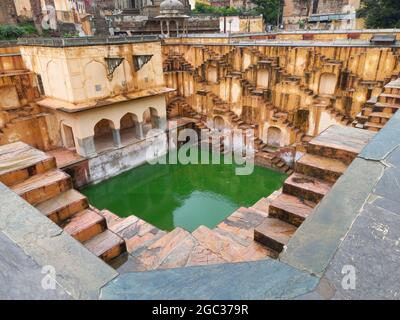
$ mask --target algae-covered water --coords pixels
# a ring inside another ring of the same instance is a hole
[[[161,229],[169,231],[179,226],[189,231],[193,231],[202,224],[212,229],[241,206],[247,207],[252,205],[262,197],[266,197],[281,187],[287,175],[281,173],[256,166],[251,175],[235,175],[235,168],[239,165],[231,164],[225,164],[220,164],[158,164],[154,165],[146,164],[123,173],[94,185],[89,186],[80,191],[89,198],[91,204],[100,209],[105,208],[122,217],[126,217],[133,214]],[[207,152],[201,149],[201,153]]]

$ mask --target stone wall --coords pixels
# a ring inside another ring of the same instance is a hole
[[[146,89],[163,85],[161,53],[160,42],[146,42],[135,44],[87,46],[70,47],[68,48],[52,47],[28,46],[21,47],[22,56],[28,68],[37,74],[41,75],[46,96],[74,103],[103,98],[133,91]],[[135,56],[148,55],[152,58],[139,70],[135,70]],[[120,64],[115,67],[109,67],[106,60],[109,56],[112,59],[120,59]]]
[[[14,0],[2,0],[0,3],[0,24],[13,24],[17,23],[17,11],[14,2]]]
[[[112,150],[99,154],[67,167],[63,169],[73,177],[74,186],[78,188],[92,183],[96,183],[121,173],[128,170],[146,163],[149,159],[153,159],[167,152],[168,146],[165,136],[159,136],[136,142],[124,147]]]
[[[164,71],[167,86],[178,89],[175,94],[184,98],[192,108],[206,118],[211,127],[215,116],[222,116],[227,126],[236,126],[235,122],[231,120],[234,115],[246,124],[255,126],[257,136],[266,143],[270,142],[269,136],[270,128],[274,127],[272,135],[279,131],[278,145],[282,147],[298,142],[305,136],[315,136],[332,124],[350,125],[367,100],[381,93],[384,84],[400,74],[400,66],[398,58],[399,48],[354,47],[350,45],[333,47],[325,46],[290,46],[269,44],[239,45],[222,45],[210,38],[207,44],[196,43],[198,38],[185,39],[187,44],[168,44],[163,47],[165,60]],[[177,65],[170,65],[168,58],[173,56]]]
[[[355,12],[360,6],[360,0],[286,0],[283,13],[283,23],[286,30],[311,29],[356,29],[356,27],[361,26],[363,22],[359,19],[356,19]],[[338,15],[336,14],[352,15],[340,18],[336,17],[332,17],[328,19],[325,18],[319,22],[311,19],[313,16],[324,15]]]

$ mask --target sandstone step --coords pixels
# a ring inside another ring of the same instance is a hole
[[[269,207],[269,216],[275,218],[282,220],[295,226],[300,226],[303,221],[307,218],[312,211],[315,206],[315,203],[297,198],[297,197],[285,194],[281,194],[275,199],[271,203]]]
[[[264,259],[268,257],[276,258],[277,255],[275,251],[269,249],[255,241],[254,240],[254,226],[249,233],[249,236],[244,237],[241,233],[231,231],[219,228],[216,228],[212,230],[217,237],[221,240],[225,241],[226,240],[232,241],[239,244],[244,248],[241,251],[241,258],[236,262],[243,261],[254,261]]]
[[[364,124],[364,128],[369,129],[367,130],[377,131],[381,130],[384,126],[384,124],[380,124],[371,122],[367,122]]]
[[[39,203],[50,199],[72,188],[72,183],[69,175],[62,171],[58,169],[54,169],[44,173],[35,175],[22,182],[15,185],[10,188],[28,202],[33,205],[39,204]]]
[[[159,267],[173,252],[179,245],[183,241],[188,237],[190,237],[190,233],[183,229],[178,227],[173,230],[160,238],[147,247],[147,248],[136,255],[132,256],[131,266],[123,266],[126,268],[137,271],[153,270]],[[178,257],[175,260],[175,265],[179,264]]]
[[[195,230],[192,235],[202,246],[207,248],[220,256],[226,261],[231,262],[236,262],[245,261],[243,256],[245,253],[245,247],[239,243],[235,241],[229,237],[223,237],[214,232],[205,226],[201,226]]]
[[[284,182],[283,193],[295,196],[299,198],[311,201],[317,203],[328,193],[332,186],[332,183],[331,183],[298,173],[294,173]]]
[[[111,231],[109,230],[105,230],[84,243],[84,246],[90,251],[98,257],[102,259],[107,262],[115,258],[121,254],[126,251],[125,243],[123,239]]]
[[[296,230],[296,227],[281,220],[274,218],[269,218],[265,219],[265,221],[255,228],[254,233],[254,240],[277,252],[281,252],[287,244],[292,236]]]
[[[62,193],[55,197],[41,203],[35,207],[54,222],[58,224],[69,218],[73,215],[89,207],[88,199],[83,195],[74,189],[70,189]]]
[[[390,113],[394,113],[400,108],[400,104],[387,103],[381,102],[376,102],[371,108],[371,112],[381,112]]]
[[[137,255],[152,243],[159,239],[167,233],[161,230],[139,218],[133,215],[126,218],[118,220],[110,226],[109,224],[109,229],[123,238],[126,244],[128,252]]]
[[[307,146],[308,153],[331,158],[341,160],[347,164],[350,164],[361,151],[364,147],[372,138],[374,134],[368,131],[355,128],[338,125],[333,125],[328,128],[310,141]]]
[[[89,209],[87,209],[80,212],[75,215],[70,219],[66,221],[61,225],[65,231],[77,240],[81,242],[85,242],[91,239],[97,235],[103,232],[106,228],[106,219],[94,211]]]
[[[295,172],[310,176],[329,182],[333,183],[344,173],[347,168],[346,164],[339,160],[329,158],[321,156],[310,154],[305,154],[296,162],[295,167]]]
[[[371,118],[381,118],[390,119],[393,115],[394,114],[382,112],[373,112],[368,116]],[[373,120],[372,122],[374,122]]]
[[[55,158],[24,143],[20,142],[16,142],[6,145],[0,146],[0,182],[10,187],[25,180],[34,175],[42,173],[57,168]]]

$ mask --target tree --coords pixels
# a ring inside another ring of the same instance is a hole
[[[357,12],[357,17],[365,19],[365,26],[368,28],[400,28],[400,0],[361,0],[361,8]]]
[[[262,14],[266,23],[272,25],[276,25],[280,24],[282,13],[283,1],[281,0],[252,0],[253,3],[257,6],[256,9],[260,14]]]

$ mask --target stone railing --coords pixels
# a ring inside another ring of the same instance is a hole
[[[130,36],[108,37],[92,37],[70,38],[19,38],[17,42],[18,45],[45,46],[52,47],[65,47],[76,46],[99,45],[116,44],[129,43],[144,42],[155,41],[159,41],[159,37],[156,35],[141,35],[139,36]]]

